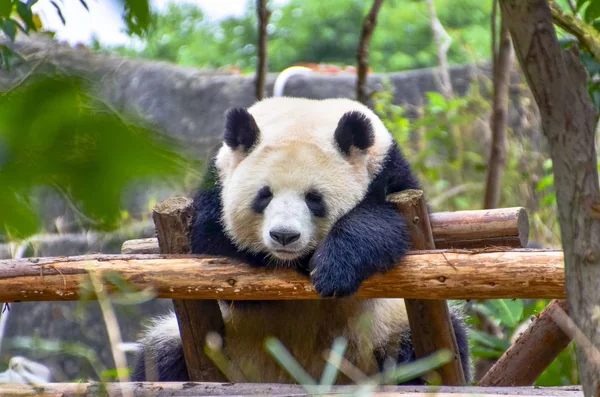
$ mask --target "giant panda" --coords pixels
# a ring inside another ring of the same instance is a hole
[[[259,101],[247,109],[232,109],[227,113],[222,146],[212,161],[205,179],[194,201],[194,217],[191,234],[192,252],[198,254],[225,256],[239,260],[253,267],[292,268],[306,275],[322,297],[332,299],[268,301],[219,301],[225,324],[224,353],[239,371],[237,381],[246,380],[244,369],[254,369],[255,380],[266,383],[291,382],[291,378],[264,348],[264,340],[270,336],[278,338],[310,375],[318,380],[325,364],[323,355],[337,337],[342,336],[349,342],[345,358],[367,376],[382,371],[387,360],[403,363],[415,360],[405,306],[403,299],[357,299],[352,297],[366,278],[392,268],[409,249],[409,237],[402,217],[392,205],[386,202],[386,195],[408,189],[419,189],[420,185],[393,138],[377,115],[364,105],[349,99],[308,100],[303,98],[275,97]],[[132,376],[135,381],[145,380],[145,360],[154,359],[160,381],[188,381],[176,316],[171,314],[155,320],[141,341],[141,350]],[[464,372],[469,381],[471,376],[467,330],[460,308],[451,307],[451,316]],[[416,379],[409,384],[424,384],[424,379]],[[337,383],[350,381],[342,376]]]

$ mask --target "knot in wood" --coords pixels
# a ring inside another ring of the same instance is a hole
[[[230,286],[234,286],[236,284],[236,280],[234,279],[228,279],[227,282]]]
[[[421,221],[420,220],[419,216],[415,216],[413,219],[413,224],[417,224]]]
[[[596,263],[597,259],[597,257],[596,253],[593,249],[589,248],[586,252],[585,256],[584,257],[584,262],[588,264],[592,264]]]
[[[443,283],[446,281],[446,277],[442,276],[441,276],[437,278],[439,279],[438,280]]]

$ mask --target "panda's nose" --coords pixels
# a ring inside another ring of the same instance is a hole
[[[300,233],[291,230],[281,229],[276,229],[269,232],[272,239],[274,240],[283,246],[290,244],[296,241],[300,238]]]

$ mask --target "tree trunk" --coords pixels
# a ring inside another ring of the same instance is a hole
[[[433,0],[426,0],[428,8],[433,36],[438,52],[438,58],[440,70],[440,86],[442,94],[447,98],[452,98],[454,95],[449,70],[447,58],[447,53],[450,46],[451,40],[450,36],[449,36],[438,18]]]
[[[369,45],[377,22],[377,16],[381,7],[383,0],[374,0],[371,8],[363,23],[359,47],[357,57],[358,68],[357,77],[357,100],[366,105],[370,96],[367,92],[366,83],[369,64],[368,66]]]
[[[551,11],[547,0],[501,0],[501,6],[511,33],[516,53],[539,108],[542,120],[543,131],[548,140],[554,171],[559,220],[564,251],[566,282],[570,316],[593,345],[600,346],[600,330],[595,313],[600,302],[600,215],[600,197],[595,140],[597,115],[586,88],[588,75],[580,62],[575,50],[567,51],[561,50],[552,21]],[[598,381],[600,377],[600,368],[592,363],[580,344],[578,348],[579,367],[585,396],[598,396]]]
[[[256,78],[256,96],[258,100],[262,100],[265,94],[265,83],[268,69],[267,40],[267,27],[271,12],[267,7],[267,0],[257,0],[256,4],[257,8],[258,24],[258,52]]]
[[[496,63],[493,68],[494,72],[493,79],[494,92],[493,97],[493,109],[491,119],[492,141],[488,165],[488,169],[484,202],[484,208],[489,209],[498,207],[500,199],[501,187],[501,181],[506,161],[507,148],[508,144],[507,139],[508,115],[509,94],[511,70],[513,62],[514,55],[509,31],[503,18],[501,18],[501,38],[500,45],[497,56],[495,58]],[[495,48],[491,49],[495,52]]]

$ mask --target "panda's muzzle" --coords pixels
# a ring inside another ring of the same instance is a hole
[[[280,229],[275,229],[268,232],[273,240],[282,246],[286,246],[295,242],[300,239],[301,233],[292,230]]]

